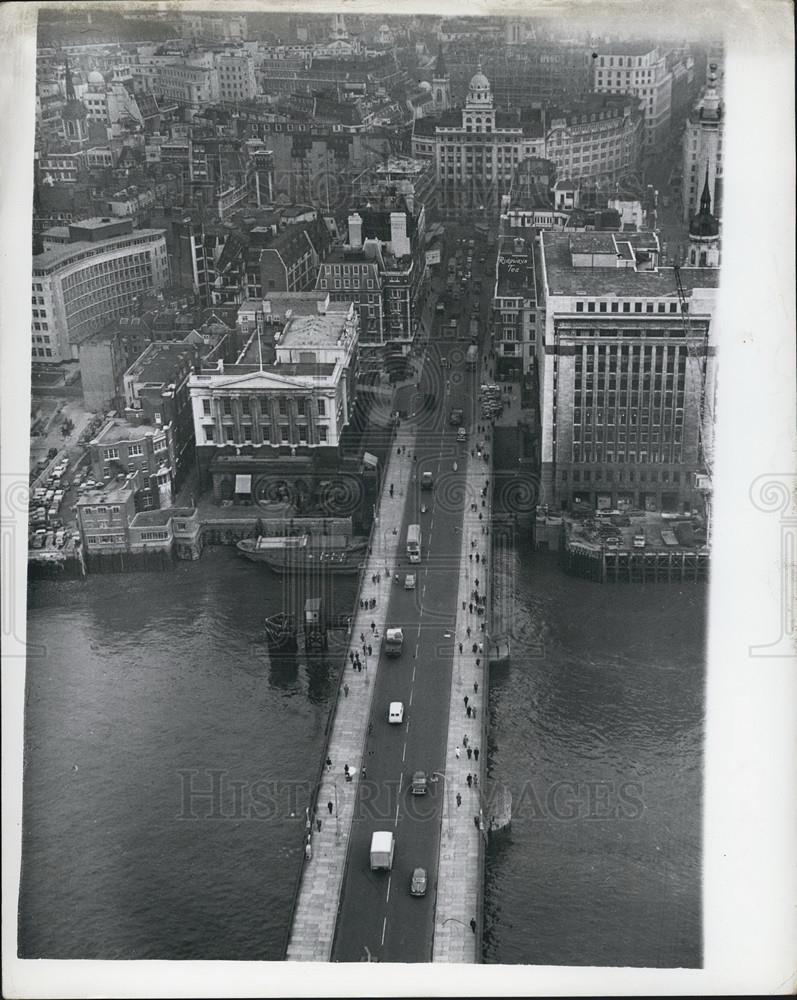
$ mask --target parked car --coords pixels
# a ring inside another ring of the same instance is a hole
[[[414,590],[416,586],[416,578],[415,574],[406,574],[405,578],[404,587],[405,590]]]
[[[617,536],[612,535],[605,538],[605,544],[607,548],[619,548],[622,542],[621,538]]]
[[[639,532],[634,534],[632,544],[634,548],[644,548],[646,544],[646,537],[644,532]]]

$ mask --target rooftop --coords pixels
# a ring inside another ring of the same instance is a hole
[[[133,424],[118,418],[113,418],[103,427],[91,442],[104,446],[123,441],[139,441],[162,433],[162,428],[150,425]]]
[[[642,250],[653,234],[645,233],[616,234],[610,233],[568,233],[543,232],[542,237],[542,248],[549,295],[580,295],[677,296],[677,288],[672,267],[661,267],[656,270],[637,271],[631,268],[573,266],[571,246],[576,245],[579,253],[607,253],[608,240],[612,245],[612,257],[618,252],[614,240]],[[685,291],[699,288],[717,288],[719,283],[719,268],[682,268],[680,274]]]
[[[141,356],[130,366],[125,374],[135,376],[139,382],[145,382],[155,384],[165,384],[171,381],[174,376],[180,357],[193,357],[193,352],[189,344],[182,341],[158,341],[149,345]]]
[[[137,513],[130,523],[131,527],[159,526],[168,524],[169,521],[174,518],[190,518],[196,514],[196,509],[191,507],[174,507],[170,508],[142,511]]]
[[[324,315],[306,315],[294,316],[287,320],[286,324],[275,345],[283,349],[336,347],[345,331],[351,303],[341,302],[331,303]]]
[[[44,270],[53,269],[78,257],[83,253],[98,253],[104,250],[111,250],[117,246],[122,247],[134,240],[142,240],[147,239],[154,240],[165,236],[165,230],[155,229],[139,229],[123,235],[96,242],[82,241],[64,245],[55,246],[33,257],[33,270]]]

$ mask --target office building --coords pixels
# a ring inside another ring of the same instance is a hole
[[[687,312],[682,313],[674,269],[660,266],[660,247],[655,233],[542,233],[536,259],[539,319],[538,367],[540,374],[542,437],[542,491],[552,508],[565,509],[577,500],[595,507],[688,510],[698,502],[695,475],[705,470],[705,458],[709,454],[716,369],[717,328],[714,319],[719,272],[715,266],[681,268]]]

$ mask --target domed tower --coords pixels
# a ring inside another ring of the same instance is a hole
[[[720,255],[719,222],[711,213],[711,199],[709,189],[709,169],[707,164],[704,184],[700,202],[700,210],[691,221],[689,228],[689,241],[688,264],[695,267],[719,267]]]
[[[441,111],[450,110],[451,104],[450,77],[444,59],[443,54],[442,43],[440,43],[432,79],[432,91],[435,111]]]
[[[485,132],[494,130],[495,122],[495,112],[489,80],[481,71],[481,62],[479,61],[476,74],[470,80],[468,93],[463,111],[463,128],[467,131]]]
[[[69,142],[79,146],[84,144],[88,141],[87,110],[83,102],[76,98],[71,72],[68,65],[68,60],[65,60],[65,80],[66,102],[61,114],[64,138]]]

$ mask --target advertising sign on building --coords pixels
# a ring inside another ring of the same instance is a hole
[[[426,262],[427,266],[441,263],[441,252],[439,247],[437,247],[426,251]]]

